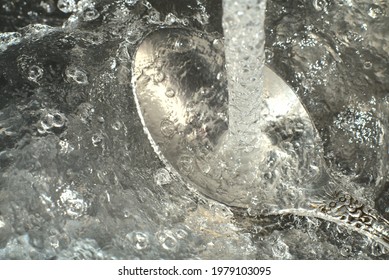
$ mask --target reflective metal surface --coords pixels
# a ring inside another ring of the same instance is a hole
[[[151,141],[161,158],[191,182],[204,195],[231,206],[249,208],[252,197],[264,191],[254,184],[239,185],[239,188],[223,183],[223,177],[215,166],[212,156],[224,145],[228,123],[228,95],[226,87],[222,40],[192,31],[173,28],[166,28],[150,33],[139,47],[135,57],[133,80],[139,111]],[[305,109],[297,96],[287,84],[270,69],[266,67],[264,75],[265,79],[265,87],[261,109],[263,131],[258,131],[258,137],[262,137],[261,155],[269,155],[277,149],[277,130],[280,120],[287,120],[290,130],[301,130],[299,141],[304,144],[302,153],[317,155],[316,149],[321,146],[318,135]],[[305,174],[312,180],[322,174],[317,169],[313,174]],[[265,160],[255,158],[251,161],[260,163]],[[321,161],[320,157],[316,155],[316,161]],[[297,205],[284,205],[290,208]],[[315,163],[321,166],[320,162]]]
[[[228,126],[228,95],[226,86],[222,40],[195,31],[172,28],[167,28],[151,32],[140,45],[135,56],[133,72],[133,83],[138,108],[145,130],[154,148],[162,160],[203,195],[230,206],[241,208],[257,207],[253,200],[266,198],[266,204],[271,213],[285,214],[292,213],[297,215],[318,217],[342,224],[367,235],[381,243],[388,245],[388,222],[375,214],[352,196],[343,193],[337,182],[329,175],[322,157],[323,152],[316,128],[304,107],[295,93],[280,77],[266,66],[264,72],[264,83],[263,102],[260,107],[263,125],[258,134],[262,141],[260,158],[252,158],[253,165],[264,163],[275,154],[282,155],[284,164],[278,170],[287,169],[288,165],[297,159],[299,174],[291,174],[291,185],[296,186],[294,192],[278,186],[273,189],[267,189],[259,184],[262,180],[253,179],[252,183],[239,184],[225,182],[228,177],[223,175],[223,163],[214,158],[226,142]],[[254,177],[262,177],[254,167],[251,171]],[[295,145],[291,148],[285,147],[285,143]],[[288,181],[287,175],[284,181]]]

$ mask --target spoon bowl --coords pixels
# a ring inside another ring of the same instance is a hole
[[[339,184],[329,174],[323,158],[323,151],[319,135],[308,113],[299,98],[286,82],[267,66],[264,67],[264,86],[259,106],[261,129],[258,133],[260,143],[259,152],[252,152],[248,149],[245,168],[230,168],[236,165],[227,152],[220,157],[226,146],[228,127],[228,97],[223,43],[221,38],[193,30],[174,28],[164,28],[151,32],[139,45],[134,59],[132,80],[137,108],[145,130],[157,154],[170,170],[176,173],[201,194],[218,202],[237,208],[262,210],[272,214],[291,214],[317,217],[340,223],[369,236],[388,246],[389,242],[389,223],[352,196],[342,191]]]

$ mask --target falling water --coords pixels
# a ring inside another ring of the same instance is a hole
[[[225,49],[229,98],[228,108],[229,112],[229,130],[223,143],[210,161],[211,170],[208,174],[221,174],[220,178],[214,177],[215,181],[219,184],[218,199],[230,205],[247,205],[247,201],[251,200],[257,193],[256,189],[259,185],[259,164],[264,154],[261,150],[262,142],[260,124],[261,93],[263,85],[264,47],[265,38],[264,29],[264,23],[266,0],[256,0],[234,1],[228,0],[223,2],[223,25],[225,40]]]
[[[265,40],[264,23],[266,4],[266,0],[253,0],[237,1],[227,0],[223,2],[223,25],[225,40],[225,52],[227,64],[228,89],[229,93],[229,131],[228,140],[232,146],[236,148],[241,152],[248,152],[248,147],[255,148],[258,144],[259,118],[261,93],[263,85],[264,47]]]

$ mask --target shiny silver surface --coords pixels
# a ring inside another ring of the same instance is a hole
[[[210,156],[222,147],[228,126],[228,95],[226,87],[223,51],[223,47],[220,39],[196,32],[182,29],[166,28],[153,32],[147,36],[139,47],[135,57],[133,73],[133,82],[138,103],[138,108],[146,129],[155,148],[162,159],[195,185],[196,189],[206,196],[231,206],[248,208],[253,195],[262,191],[257,186],[249,185],[235,188],[221,182],[220,177],[212,166]],[[274,124],[281,119],[287,119],[290,126],[304,125],[304,149],[314,154],[320,145],[317,133],[305,109],[297,96],[285,82],[270,69],[266,67],[264,74],[265,79],[264,84],[263,103],[260,109],[262,118],[263,130],[257,135],[263,137],[261,150],[265,156],[277,148],[273,138],[277,137],[268,124]]]
[[[223,48],[220,38],[215,38],[195,31],[172,28],[167,28],[151,32],[140,45],[134,58],[133,83],[138,108],[145,130],[157,154],[171,170],[177,172],[186,182],[205,196],[230,206],[241,208],[260,208],[265,205],[270,214],[291,214],[316,217],[339,223],[366,235],[387,246],[389,241],[388,222],[374,213],[362,203],[352,196],[343,193],[340,185],[328,173],[323,158],[321,142],[313,122],[298,97],[285,81],[266,66],[264,72],[264,83],[263,102],[260,107],[262,130],[257,132],[262,142],[260,158],[252,158],[253,170],[247,170],[257,177],[265,177],[266,161],[274,155],[281,156],[283,162],[277,167],[279,171],[286,169],[293,163],[298,163],[299,174],[284,175],[283,180],[293,187],[289,189],[285,183],[275,184],[273,188],[266,187],[265,180],[261,178],[254,178],[253,183],[236,185],[225,181],[229,177],[222,174],[225,170],[219,165],[214,156],[223,147],[228,129],[228,95],[226,87]],[[252,203],[259,198],[259,203]],[[258,170],[254,165],[260,165]]]

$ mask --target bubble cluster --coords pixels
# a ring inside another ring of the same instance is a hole
[[[62,128],[66,125],[67,121],[67,120],[66,116],[62,113],[57,111],[44,111],[42,114],[40,122],[39,120],[38,128],[38,132],[42,134],[45,134],[52,130],[56,128]]]

